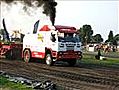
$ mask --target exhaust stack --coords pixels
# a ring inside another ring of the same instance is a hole
[[[5,20],[3,17],[3,22],[2,20],[4,30],[3,33],[3,40],[5,40],[10,41],[9,34],[6,27]]]

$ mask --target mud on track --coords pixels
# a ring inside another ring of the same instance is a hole
[[[16,75],[21,76],[32,79],[40,80],[44,81],[45,80],[50,80],[54,82],[52,83],[58,84],[56,85],[61,86],[66,90],[66,89],[79,90],[119,90],[119,69],[117,68],[104,68],[90,67],[88,68],[87,66],[78,64],[74,67],[68,67],[68,65],[64,63],[56,64],[54,65],[56,66],[51,66],[51,67],[44,64],[43,64],[36,62],[24,63],[26,62],[15,60],[10,60],[0,59],[0,68],[1,70],[11,74],[15,74]]]

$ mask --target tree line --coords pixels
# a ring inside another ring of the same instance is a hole
[[[101,35],[102,34],[99,34],[93,35],[93,31],[91,25],[88,25],[86,24],[84,25],[79,29],[78,30],[79,33],[78,33],[80,37],[81,41],[83,45],[87,45],[89,43],[100,43],[105,41],[104,40]],[[111,29],[108,35],[108,39],[104,42],[106,43],[109,43],[113,45],[117,45],[117,44],[119,41],[119,34],[115,35],[114,37],[113,32]]]

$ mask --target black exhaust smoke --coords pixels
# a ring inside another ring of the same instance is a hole
[[[21,3],[23,3],[24,4],[24,8],[23,9],[24,11],[27,11],[28,8],[30,7],[36,7],[37,8],[43,5],[43,9],[44,9],[43,13],[50,17],[50,20],[51,20],[53,26],[55,22],[55,17],[56,17],[56,6],[57,6],[57,2],[55,2],[55,0],[0,0],[8,4],[10,4],[13,3],[14,1],[21,1]],[[33,2],[35,2],[35,6],[34,5]],[[14,4],[15,4],[15,3]]]

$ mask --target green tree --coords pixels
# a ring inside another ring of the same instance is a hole
[[[117,41],[119,41],[119,34],[118,34],[114,36],[114,39]]]
[[[103,39],[101,35],[99,34],[97,34],[92,37],[92,42],[100,43],[103,42]]]
[[[118,41],[119,43],[119,34],[118,34],[114,36],[113,41],[113,45],[116,45],[117,46]]]
[[[112,42],[111,43],[113,42],[113,37],[114,39],[113,35],[113,31],[110,31],[108,37],[108,42]]]
[[[82,43],[86,45],[88,43],[92,40],[91,39],[93,32],[91,25],[86,25],[88,24],[84,25],[79,29],[79,35],[81,38]]]

